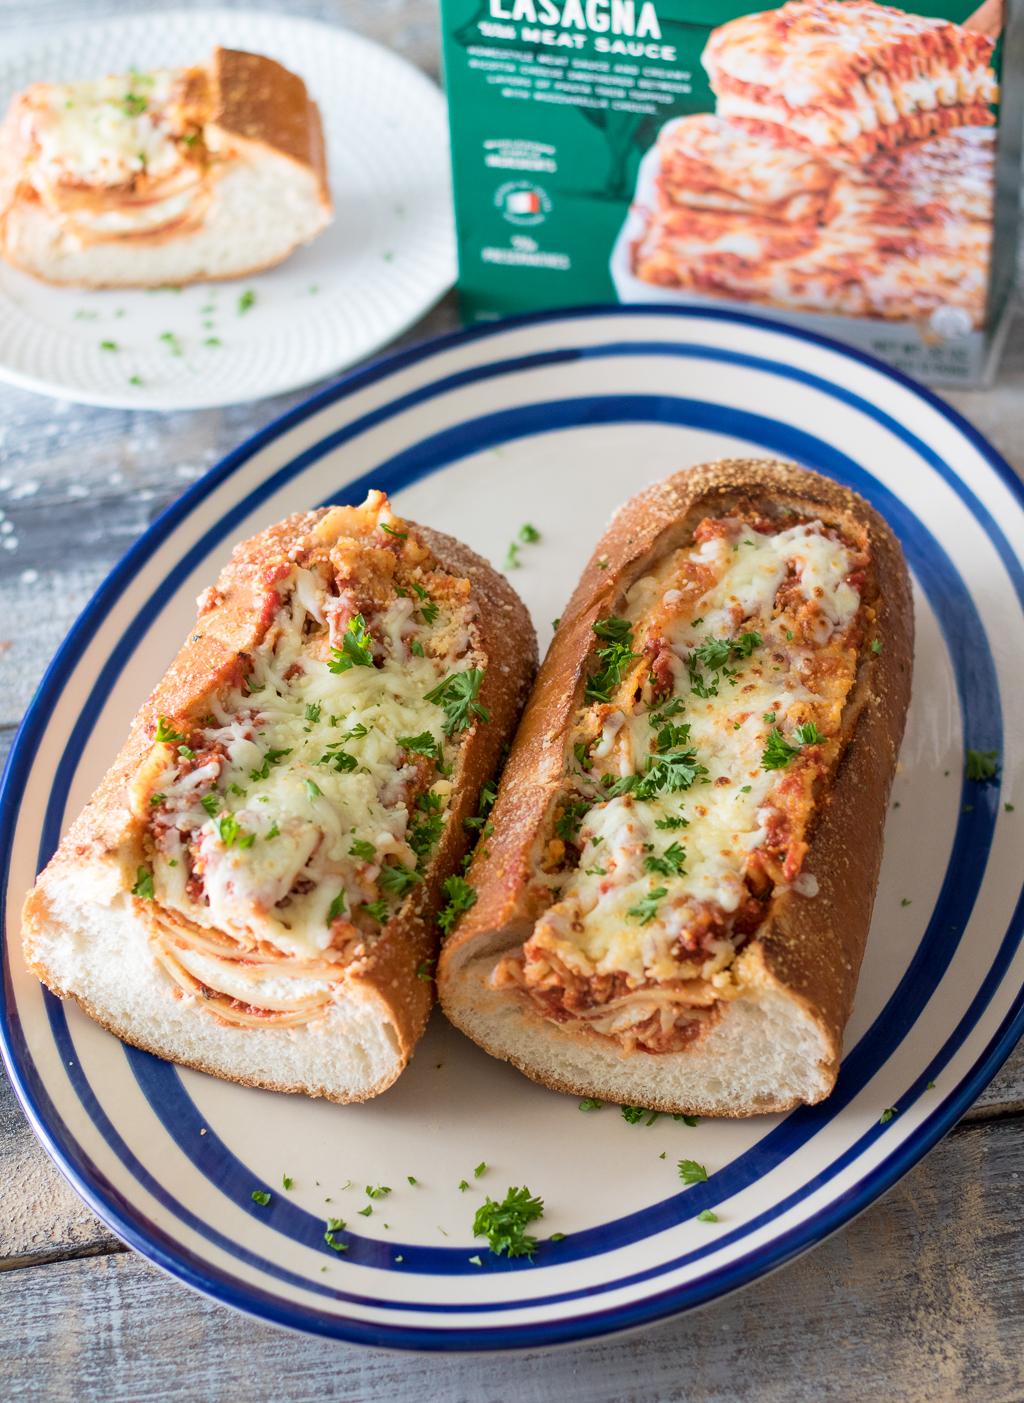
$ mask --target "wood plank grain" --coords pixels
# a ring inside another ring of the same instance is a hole
[[[1024,1247],[1018,1225],[1024,1208],[1024,1121],[999,1127],[979,1126],[958,1130],[878,1204],[816,1250],[740,1294],[655,1329],[554,1352],[464,1358],[405,1355],[352,1348],[302,1337],[253,1322],[188,1292],[132,1254],[91,1258],[9,1273],[0,1279],[0,1336],[8,1398],[83,1403],[198,1398],[210,1403],[248,1398],[386,1400],[390,1403],[505,1403],[510,1398],[567,1403],[729,1403],[877,1399],[893,1402],[1011,1403],[1024,1393]]]

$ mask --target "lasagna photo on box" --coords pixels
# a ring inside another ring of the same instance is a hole
[[[993,229],[996,77],[992,64],[994,40],[960,25],[860,0],[793,0],[779,8],[737,18],[713,31],[702,56],[718,109],[667,122],[641,170],[633,216],[642,215],[643,229],[631,242],[631,274],[644,285],[783,309],[923,324],[933,333],[957,335],[985,325]]]

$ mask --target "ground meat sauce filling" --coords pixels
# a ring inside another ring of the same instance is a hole
[[[316,525],[303,547],[266,564],[260,577],[267,596],[258,610],[258,641],[187,717],[160,717],[131,789],[133,809],[144,821],[143,858],[134,896],[148,917],[157,960],[182,993],[202,998],[213,1015],[235,1025],[299,1024],[324,1011],[341,980],[354,971],[421,876],[443,832],[455,761],[471,725],[487,717],[476,699],[484,669],[469,581],[447,574],[406,524],[392,514],[384,494],[372,492],[361,508],[335,508]],[[216,607],[221,599],[214,589],[201,601],[201,610]]]
[[[774,893],[788,885],[810,898],[817,892],[814,877],[802,872],[816,804],[848,741],[843,716],[863,648],[882,646],[873,634],[873,574],[866,535],[847,538],[821,521],[751,503],[697,525],[692,545],[678,550],[633,585],[616,615],[594,624],[595,648],[584,698],[567,748],[567,773],[534,867],[533,888],[546,907],[524,947],[497,965],[494,985],[518,989],[546,1017],[654,1054],[681,1051],[712,1024],[724,1002],[741,992],[735,957],[761,926]]]

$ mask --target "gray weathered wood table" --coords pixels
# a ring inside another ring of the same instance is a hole
[[[55,1400],[420,1399],[504,1403],[538,1399],[580,1400],[975,1399],[991,1402],[1024,1399],[1024,1048],[1020,1048],[957,1129],[877,1205],[810,1255],[716,1306],[647,1332],[549,1354],[441,1359],[364,1351],[293,1335],[244,1319],[170,1281],[118,1242],[76,1197],[42,1153],[4,1080],[0,1096],[0,1397]],[[222,454],[301,396],[201,413],[157,415],[87,409],[0,387],[0,754],[5,752],[45,664],[93,588],[155,514]],[[437,73],[436,17],[434,0],[293,0],[287,8],[355,27]],[[1024,318],[1019,318],[993,390],[949,396],[1020,470],[1024,468]],[[124,9],[108,0],[0,0],[0,52],[46,25]],[[455,305],[449,298],[416,329],[416,338],[455,325]]]

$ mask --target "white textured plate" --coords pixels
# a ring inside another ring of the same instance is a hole
[[[266,1319],[354,1341],[435,1349],[531,1346],[613,1331],[694,1306],[749,1280],[826,1235],[881,1193],[953,1124],[1005,1056],[1022,1027],[1021,871],[1022,731],[1009,721],[1024,687],[1022,487],[997,455],[938,400],[873,362],[822,340],[740,314],[621,308],[525,319],[444,339],[349,377],[263,431],[185,493],[137,543],[85,611],[48,673],[13,750],[4,784],[0,849],[9,865],[3,1035],[13,1081],[44,1144],[85,1198],[126,1241],[193,1286]],[[688,1126],[667,1116],[630,1126],[612,1105],[588,1114],[487,1057],[438,1018],[394,1089],[369,1104],[349,1108],[239,1088],[127,1049],[77,1011],[51,998],[25,970],[17,941],[19,904],[33,877],[115,753],[131,717],[191,624],[197,592],[212,580],[234,541],[293,511],[326,501],[359,501],[370,483],[393,492],[398,511],[453,532],[500,564],[515,530],[528,519],[544,533],[514,574],[544,641],[611,509],[644,484],[700,460],[735,452],[789,455],[855,486],[881,509],[902,539],[916,581],[917,647],[914,699],[889,821],[880,891],[838,1088],[827,1102],[786,1115]],[[535,1263],[495,1258],[471,1230],[482,1199],[524,1183],[547,1204]],[[964,747],[1000,752],[999,780],[985,785],[964,781]],[[675,1165],[683,1157],[707,1165],[708,1182],[683,1189]],[[340,1258],[322,1240],[327,1217],[348,1220]],[[261,1208],[250,1193],[265,1186],[273,1199]],[[371,1202],[366,1184],[393,1189]]]
[[[62,29],[37,48],[0,56],[0,114],[14,93],[34,80],[70,80],[159,65],[174,66],[203,60],[217,44],[256,51],[273,57],[303,77],[323,116],[335,221],[318,239],[269,271],[242,280],[157,291],[92,291],[51,287],[0,263],[0,377],[22,386],[97,405],[170,410],[203,407],[259,398],[297,388],[365,357],[406,330],[450,287],[456,275],[444,98],[434,84],[402,59],[350,32],[303,19],[245,11],[180,11],[106,20]],[[251,308],[240,315],[239,298],[250,288],[256,297]],[[102,349],[103,341],[116,342],[117,351]]]

